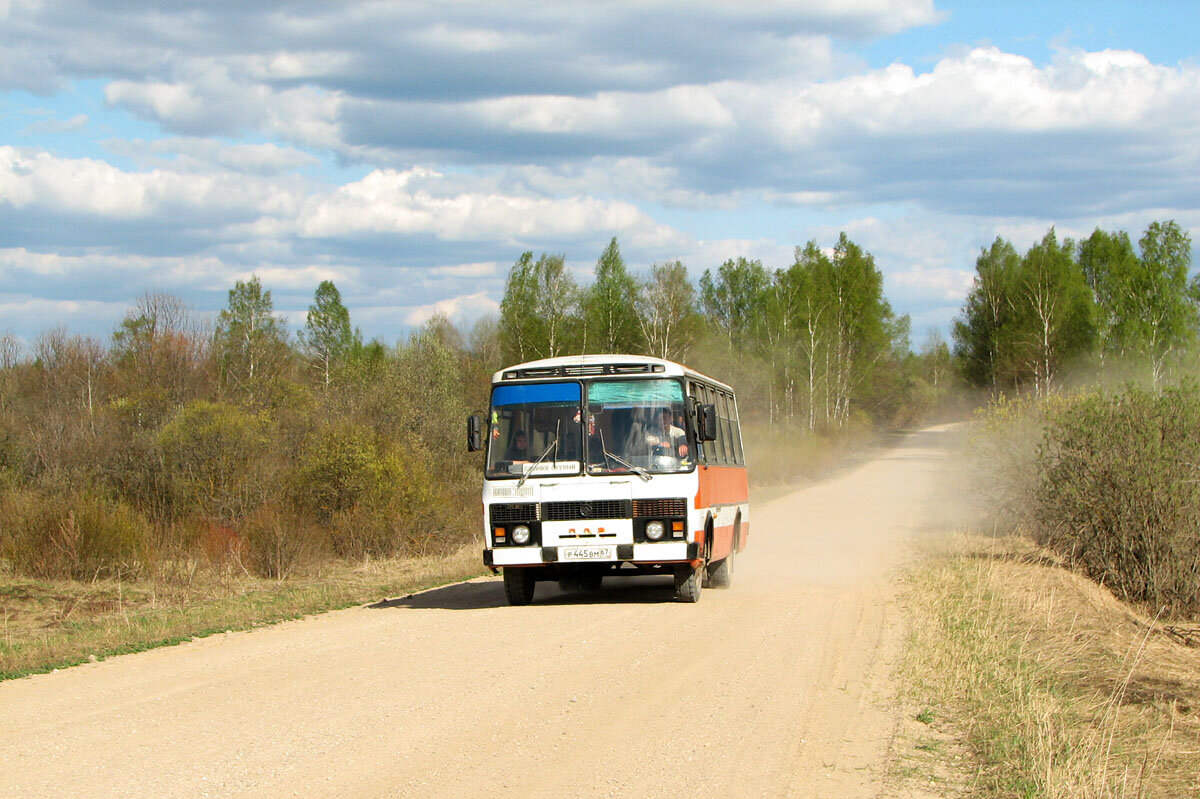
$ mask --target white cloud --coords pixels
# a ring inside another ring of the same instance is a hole
[[[928,268],[920,266],[914,266],[905,271],[892,271],[887,276],[888,295],[894,297],[897,293],[905,295],[905,299],[909,301],[916,299],[928,301],[937,300],[960,303],[964,300],[972,285],[975,272],[958,269],[946,268]]]
[[[8,146],[0,146],[0,203],[17,210],[36,208],[56,214],[71,213],[118,219],[143,219],[158,215],[167,218],[186,208],[194,209],[203,219],[229,212],[243,216],[264,211],[284,214],[295,210],[296,201],[281,183],[248,180],[243,176],[217,173],[201,174],[181,174],[158,169],[146,172],[125,172],[103,161],[87,158],[74,159],[57,157],[45,152],[31,152]]]
[[[29,341],[38,333],[59,324],[64,325],[73,332],[92,333],[105,333],[112,329],[114,321],[120,319],[131,305],[125,302],[108,302],[85,299],[51,299],[25,294],[0,293],[0,319],[4,319],[6,328],[23,331],[22,340]]]
[[[665,241],[676,235],[628,202],[599,200],[591,197],[552,198],[473,192],[439,195],[440,174],[424,169],[400,171],[385,169],[373,171],[362,179],[343,186],[331,194],[308,201],[299,219],[299,230],[305,237],[338,237],[371,234],[415,235],[429,233],[447,241],[492,240],[505,242],[554,241],[585,234],[612,233],[652,241]]]
[[[405,323],[411,326],[417,326],[427,321],[436,314],[443,314],[456,323],[473,320],[488,314],[498,313],[500,304],[482,292],[449,298],[409,310],[404,316]]]

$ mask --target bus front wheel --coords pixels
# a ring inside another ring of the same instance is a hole
[[[694,567],[689,563],[676,565],[674,574],[675,594],[677,600],[692,603],[699,601],[702,587],[705,568],[704,564]]]
[[[730,553],[722,560],[710,566],[708,573],[708,583],[710,587],[717,588],[727,588],[731,587],[732,582],[736,549],[731,549]]]
[[[528,605],[532,600],[536,583],[531,569],[506,567],[503,571],[503,579],[507,600],[510,605]]]

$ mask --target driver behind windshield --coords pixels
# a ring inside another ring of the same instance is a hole
[[[504,455],[504,460],[515,462],[526,462],[529,460],[528,447],[528,438],[525,430],[516,430],[512,440]]]
[[[674,415],[669,407],[661,407],[652,417],[645,430],[645,440],[652,453],[668,455],[682,459],[687,457],[688,450],[685,431],[675,423]]]

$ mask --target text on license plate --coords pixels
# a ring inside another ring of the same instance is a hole
[[[568,546],[559,548],[559,561],[608,561],[617,559],[616,546]]]

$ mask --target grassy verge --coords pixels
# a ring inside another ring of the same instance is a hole
[[[1178,626],[1146,617],[1120,603],[1106,590],[1065,569],[1023,539],[997,540],[967,535],[913,571],[907,595],[913,621],[904,670],[921,724],[929,733],[901,743],[893,775],[903,780],[928,780],[928,749],[941,747],[946,739],[962,744],[973,767],[961,769],[972,791],[996,797],[1167,797],[1200,795],[1200,650],[1182,642]]]
[[[477,545],[447,555],[332,566],[281,582],[246,575],[202,574],[187,582],[35,581],[0,577],[0,681],[52,670],[92,660],[168,645],[229,630],[241,630],[381,599],[482,574]]]

